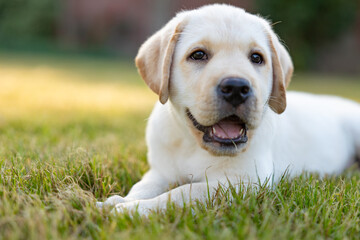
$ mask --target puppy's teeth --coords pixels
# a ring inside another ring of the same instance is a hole
[[[244,132],[244,131],[243,127],[239,132],[240,136],[242,136]]]
[[[215,127],[212,127],[212,130],[215,135],[216,131]]]

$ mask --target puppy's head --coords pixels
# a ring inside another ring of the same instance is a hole
[[[290,56],[281,44],[267,21],[257,16],[245,12],[244,10],[226,5],[210,5],[194,10],[180,13],[142,45],[136,58],[136,64],[142,77],[151,89],[159,95],[160,102],[165,104],[169,98],[174,110],[187,125],[199,144],[213,155],[235,155],[243,149],[251,139],[252,133],[259,125],[266,109],[270,107],[273,111],[279,114],[286,109],[286,97],[285,90],[291,79],[293,68]]]

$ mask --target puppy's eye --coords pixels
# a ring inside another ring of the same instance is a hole
[[[252,53],[254,54],[251,54],[250,58],[251,62],[255,63],[256,64],[261,64],[263,63],[263,59],[262,55],[261,55],[257,53]]]
[[[203,51],[202,50],[198,50],[194,52],[190,55],[190,59],[195,60],[207,60],[208,58],[207,54]]]

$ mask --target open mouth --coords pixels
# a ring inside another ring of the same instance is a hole
[[[213,125],[209,126],[204,126],[198,123],[188,109],[186,112],[188,117],[196,128],[204,133],[203,138],[204,142],[210,143],[214,143],[221,146],[230,147],[235,147],[248,141],[246,124],[236,115],[232,115],[222,119],[218,122]]]

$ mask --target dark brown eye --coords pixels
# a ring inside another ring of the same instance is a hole
[[[251,62],[255,63],[256,64],[262,64],[263,62],[263,58],[260,54],[256,53],[252,53],[254,54],[251,54],[250,58]]]
[[[198,50],[194,52],[190,55],[190,58],[193,60],[207,60],[208,58],[207,54],[204,51]]]

